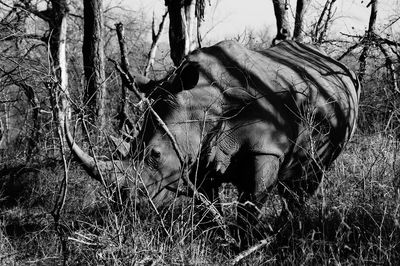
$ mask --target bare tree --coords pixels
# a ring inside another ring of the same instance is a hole
[[[84,100],[87,107],[89,122],[97,126],[101,130],[105,123],[105,100],[106,96],[105,71],[104,50],[103,27],[103,7],[102,0],[83,0],[84,10],[84,31],[83,48],[82,46],[84,70],[86,82],[86,88]]]
[[[337,0],[326,0],[325,4],[321,13],[317,21],[313,26],[313,28],[311,32],[311,36],[313,43],[317,44],[321,44],[325,38],[326,37],[329,25],[331,23],[333,15],[333,8],[336,1]]]
[[[11,41],[15,40],[15,48],[21,63],[15,62],[15,68],[9,71],[2,70],[7,77],[10,85],[12,84],[17,86],[23,91],[31,106],[32,114],[32,132],[29,137],[27,152],[27,160],[29,161],[36,147],[38,140],[40,125],[39,116],[40,106],[38,96],[38,82],[34,82],[38,73],[30,73],[24,69],[24,61],[32,63],[29,59],[31,53],[41,47],[47,47],[46,51],[50,67],[50,75],[44,75],[39,78],[40,83],[45,82],[54,108],[53,109],[54,121],[58,124],[62,123],[66,110],[66,103],[62,95],[68,94],[67,85],[68,80],[67,75],[65,52],[68,7],[66,0],[50,0],[46,9],[38,10],[32,1],[16,1],[9,14],[11,17],[11,12],[15,12],[18,19],[13,27],[14,33],[6,36],[2,40],[7,41]],[[42,35],[27,32],[26,21],[30,14],[41,19],[48,24],[48,30]],[[27,39],[30,47],[23,49],[20,45],[21,41]]]
[[[64,169],[62,182],[60,188],[60,192],[56,200],[55,206],[51,213],[53,216],[57,233],[61,241],[61,248],[65,259],[67,252],[66,240],[64,236],[65,232],[62,228],[59,223],[61,211],[63,208],[67,191],[68,177],[68,165],[66,159],[66,151],[64,143],[65,138],[64,125],[65,118],[68,114],[68,109],[67,100],[69,96],[67,83],[68,85],[66,50],[68,7],[67,0],[50,0],[46,9],[40,11],[29,1],[22,1],[14,7],[30,12],[48,23],[49,33],[37,39],[46,42],[48,49],[48,59],[50,67],[49,75],[44,74],[43,80],[49,93],[54,121],[56,125],[56,132],[58,137],[61,157]],[[37,118],[38,115],[38,100],[32,86],[31,86],[24,80],[15,80],[12,75],[8,75],[12,82],[22,88],[34,108],[33,113]],[[34,121],[34,127],[39,127]]]
[[[366,73],[367,65],[367,59],[369,55],[371,48],[376,47],[380,50],[386,61],[386,68],[387,68],[391,78],[392,88],[396,93],[400,93],[398,85],[398,75],[396,71],[395,64],[396,61],[399,61],[399,55],[396,60],[396,53],[400,44],[396,42],[380,36],[376,31],[376,21],[378,13],[378,0],[371,0],[367,6],[367,7],[371,6],[371,11],[370,15],[368,28],[364,35],[360,36],[348,36],[350,37],[354,37],[359,39],[360,41],[355,44],[347,49],[338,59],[339,61],[349,54],[358,47],[362,47],[362,51],[359,60],[359,71],[358,76],[361,83],[363,81]]]
[[[359,79],[362,83],[366,70],[366,61],[370,47],[374,38],[376,20],[377,16],[377,0],[371,0],[370,4],[368,5],[371,5],[371,10],[368,29],[365,34],[365,44],[364,44],[362,52],[359,59],[360,66],[359,73]]]

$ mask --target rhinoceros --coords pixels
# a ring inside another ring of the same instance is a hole
[[[224,41],[215,45],[197,50],[188,55],[172,73],[160,81],[153,81],[140,77],[136,77],[136,86],[153,102],[151,107],[167,126],[169,134],[155,121],[154,113],[149,112],[139,138],[144,147],[141,152],[143,165],[139,167],[129,156],[122,160],[110,162],[104,161],[97,162],[78,147],[67,129],[70,146],[92,176],[100,180],[100,173],[112,170],[115,180],[126,187],[134,187],[126,176],[140,176],[151,198],[157,202],[163,202],[167,197],[167,191],[177,191],[183,172],[189,172],[190,177],[200,191],[213,202],[218,200],[218,187],[225,182],[230,182],[238,188],[240,203],[248,203],[257,209],[261,207],[272,187],[277,186],[280,194],[286,200],[288,208],[300,205],[317,190],[324,172],[338,156],[350,138],[355,128],[359,102],[360,87],[356,76],[345,66],[313,46],[286,40],[273,47],[262,51],[250,50],[233,41]],[[176,145],[183,156],[183,161],[178,157]]]

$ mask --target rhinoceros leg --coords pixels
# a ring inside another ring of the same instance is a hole
[[[307,199],[315,193],[318,188],[322,178],[323,172],[323,167],[312,161],[310,162],[297,162],[292,168],[289,173],[285,173],[286,177],[278,183],[278,191],[282,198],[283,206],[281,214],[275,224],[275,230],[279,230],[294,218],[298,217],[303,210],[304,205]]]
[[[239,192],[238,221],[237,221],[239,229],[238,230],[238,237],[243,248],[250,244],[254,237],[252,233],[254,227],[258,222],[258,218],[261,209],[266,200],[266,197],[271,187],[277,180],[280,162],[278,157],[274,155],[257,154],[255,155],[246,156],[245,164],[239,166],[239,173],[237,185]]]

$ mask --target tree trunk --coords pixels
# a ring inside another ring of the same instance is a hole
[[[186,29],[185,28],[186,24],[184,22],[183,9],[183,5],[182,1],[178,1],[170,0],[168,3],[166,2],[168,9],[170,22],[169,31],[169,38],[171,58],[175,66],[178,66],[185,55],[185,33]]]
[[[386,67],[390,75],[390,76],[392,83],[393,90],[397,93],[400,93],[400,91],[397,82],[399,80],[398,77],[394,62],[396,62],[396,59],[392,53],[391,49],[390,48],[387,44],[381,43],[379,46],[381,51],[383,54],[385,58],[386,62]]]
[[[196,7],[196,0],[190,0],[192,1],[187,1],[187,3],[185,6],[185,20],[186,24],[185,39],[185,55],[189,54],[192,51],[196,48],[197,42],[197,28]]]
[[[28,143],[26,154],[26,161],[28,162],[32,159],[32,155],[38,152],[39,146],[38,148],[39,136],[39,132],[41,124],[39,118],[40,104],[35,91],[33,87],[29,85],[24,81],[15,81],[11,76],[12,82],[22,88],[31,106],[32,110],[32,122],[33,124],[31,132],[28,139]]]
[[[323,24],[326,13],[327,15],[329,5],[330,5],[331,0],[326,0],[324,7],[319,17],[318,21],[314,24],[312,32],[312,36],[311,36],[313,43],[317,43],[320,35],[320,32],[323,28]]]
[[[121,56],[121,68],[126,72],[124,73],[129,73],[129,63],[128,59],[126,55],[125,40],[124,31],[124,27],[122,23],[117,23],[116,25],[115,23],[117,35],[119,43],[120,50]],[[124,126],[127,119],[126,114],[126,110],[128,98],[127,93],[127,89],[124,83],[122,82],[121,87],[122,85],[121,96],[121,100],[118,115],[119,124],[118,129],[122,130]]]
[[[293,39],[297,41],[302,42],[305,36],[304,25],[304,19],[307,8],[309,5],[311,0],[297,0],[296,10],[295,25],[293,35]]]
[[[83,60],[86,85],[86,90],[84,100],[87,107],[89,122],[96,126],[101,130],[105,123],[105,100],[106,96],[105,75],[104,46],[103,33],[103,11],[102,0],[84,0],[84,35],[82,51],[83,53]]]
[[[50,46],[50,52],[54,78],[56,82],[53,84],[49,84],[50,94],[53,99],[53,112],[55,121],[59,124],[59,128],[63,129],[64,119],[67,112],[67,99],[69,94],[67,89],[68,83],[66,60],[66,45],[67,23],[67,17],[68,11],[67,0],[52,0],[51,16],[48,21],[50,30],[52,33],[49,40]]]
[[[288,4],[288,0],[272,0],[273,2],[274,10],[276,19],[277,33],[277,34],[273,41],[273,45],[274,45],[280,41],[285,40],[290,38],[290,25],[289,21]]]
[[[320,45],[322,43],[326,35],[327,35],[328,27],[331,22],[333,14],[332,10],[335,2],[337,1],[335,0],[331,0],[329,3],[328,11],[327,12],[327,16],[325,21],[324,26],[320,32],[320,34],[317,41]]]
[[[57,126],[57,133],[60,140],[60,148],[61,156],[64,156],[65,152],[64,144],[63,140],[65,139],[64,124],[66,114],[69,116],[68,105],[67,99],[69,98],[67,69],[66,56],[67,19],[68,9],[67,0],[51,0],[52,8],[48,11],[52,14],[48,19],[49,27],[52,34],[49,41],[50,45],[50,51],[52,66],[53,78],[54,82],[47,84],[51,100],[54,120]]]
[[[369,49],[374,38],[375,30],[375,26],[377,15],[377,10],[378,0],[371,0],[371,2],[367,5],[371,5],[371,11],[370,15],[368,31],[366,33],[363,42],[364,42],[364,46],[361,54],[359,60],[360,66],[359,71],[359,75],[358,75],[360,83],[363,81],[365,75],[366,69],[366,60],[368,56]]]
[[[169,31],[169,40],[170,44],[171,58],[175,66],[178,66],[185,55],[186,55],[195,49],[197,41],[197,36],[196,31],[197,27],[196,6],[196,0],[166,0],[165,3],[168,8],[170,22]]]

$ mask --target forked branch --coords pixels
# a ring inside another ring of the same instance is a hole
[[[144,72],[144,76],[148,76],[149,72],[151,68],[154,64],[155,59],[158,45],[163,31],[167,15],[168,15],[168,10],[166,10],[159,25],[157,33],[156,34],[155,27],[155,20],[154,15],[153,13],[152,30],[152,42],[150,50],[148,55],[148,59],[146,67]]]

